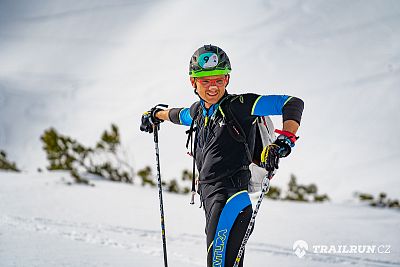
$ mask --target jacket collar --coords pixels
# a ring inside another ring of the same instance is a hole
[[[225,93],[218,102],[219,103],[213,104],[207,109],[205,106],[205,101],[202,99],[200,99],[200,103],[202,108],[202,113],[205,118],[206,116],[210,117],[215,114],[218,109],[219,106],[222,101],[228,96],[228,92],[226,90]]]

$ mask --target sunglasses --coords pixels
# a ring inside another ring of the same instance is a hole
[[[205,79],[197,78],[196,81],[198,81],[203,87],[207,87],[207,88],[213,85],[217,86],[219,87],[224,86],[225,82],[225,78],[211,79]]]

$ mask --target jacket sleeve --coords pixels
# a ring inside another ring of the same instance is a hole
[[[262,95],[257,97],[253,104],[251,111],[251,115],[258,116],[281,115],[283,116],[283,121],[290,120],[294,120],[300,124],[303,110],[304,108],[304,102],[299,98],[291,96],[283,95]]]
[[[192,122],[192,118],[194,117],[195,112],[197,112],[198,104],[200,102],[196,102],[189,108],[174,108],[170,109],[169,114],[169,118],[172,123],[181,125],[190,126]]]

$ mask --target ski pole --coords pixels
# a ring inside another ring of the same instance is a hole
[[[256,206],[252,214],[252,216],[246,231],[240,247],[233,267],[238,267],[245,248],[245,246],[250,236],[250,234],[254,225],[256,216],[257,216],[258,211],[265,194],[268,193],[270,185],[270,178],[271,180],[274,174],[274,170],[268,172],[268,174],[264,177],[263,182],[262,190],[257,202]]]
[[[167,259],[166,238],[165,228],[164,211],[163,205],[162,188],[161,178],[160,169],[159,150],[158,141],[158,136],[159,124],[153,124],[154,134],[154,139],[156,154],[157,172],[157,176],[159,193],[160,209],[161,222],[162,238],[163,246],[164,266],[168,267]]]

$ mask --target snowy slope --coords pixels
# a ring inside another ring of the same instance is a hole
[[[123,141],[131,156],[132,163],[136,170],[154,162],[152,138],[138,131],[139,118],[143,111],[157,103],[167,103],[173,106],[188,106],[196,99],[191,90],[187,75],[188,61],[193,51],[202,44],[211,43],[219,45],[225,49],[231,58],[233,69],[229,91],[235,93],[251,91],[262,94],[284,93],[302,97],[306,104],[298,145],[293,156],[283,161],[277,184],[287,183],[290,173],[295,173],[303,183],[315,182],[336,200],[347,199],[355,189],[374,193],[385,191],[394,197],[399,197],[400,182],[396,167],[400,163],[399,144],[392,134],[400,131],[399,120],[400,78],[400,2],[396,0],[332,1],[311,0],[307,1],[201,1],[172,0],[168,1],[93,1],[58,1],[43,0],[27,2],[0,1],[0,145],[23,169],[30,170],[45,166],[45,156],[38,138],[44,130],[52,125],[61,132],[72,136],[88,145],[92,145],[104,129],[114,122],[121,127]],[[177,177],[182,170],[191,166],[190,158],[185,156],[183,128],[164,125],[161,134],[161,154],[165,179]],[[276,118],[278,128],[280,119]]]
[[[74,185],[68,187],[59,177],[66,177],[63,173],[21,174],[0,173],[0,266],[38,266],[42,267],[63,266],[163,266],[157,190],[143,187],[108,182],[96,181],[96,187]],[[375,209],[350,203],[344,204],[303,204],[265,200],[261,207],[254,232],[248,243],[246,255],[246,266],[292,266],[380,266],[385,267],[400,266],[400,230],[399,223],[400,215],[397,211]],[[170,266],[174,267],[187,266],[205,266],[206,247],[205,243],[203,210],[188,204],[190,197],[165,193],[164,199],[168,254]],[[310,244],[330,244],[391,245],[391,254],[308,254],[303,258],[297,258],[292,249],[293,242],[299,239],[305,240]]]
[[[46,164],[39,137],[50,125],[89,146],[94,144],[101,132],[113,122],[120,126],[122,138],[136,171],[146,165],[154,166],[154,146],[151,136],[138,132],[141,112],[158,103],[167,103],[173,106],[188,106],[196,99],[188,83],[187,71],[189,58],[196,48],[207,43],[219,44],[229,55],[233,68],[229,92],[236,93],[251,91],[262,94],[287,94],[299,96],[305,100],[306,106],[298,144],[291,158],[283,160],[273,185],[286,185],[290,173],[296,173],[300,183],[316,182],[322,193],[327,193],[334,200],[348,199],[354,190],[372,192],[386,191],[390,197],[399,197],[400,182],[397,167],[400,162],[400,145],[395,136],[400,130],[400,74],[400,2],[396,0],[331,1],[317,0],[248,1],[136,0],[102,0],[72,1],[54,0],[20,1],[4,0],[0,2],[0,147],[26,171],[22,174],[0,173],[0,266],[162,266],[162,258],[157,191],[153,189],[98,181],[95,187],[67,186],[59,180],[64,174],[33,173],[37,167],[45,168]],[[348,202],[314,205],[268,201],[263,203],[246,255],[247,266],[311,266],[400,266],[399,212],[375,209]],[[170,266],[205,266],[204,211],[188,204],[188,196],[165,194],[166,227]],[[160,133],[161,166],[164,179],[179,177],[183,169],[191,168],[191,159],[186,156],[184,127],[174,127],[165,123]],[[392,254],[320,255],[307,254],[302,260],[293,254],[292,245],[299,238],[311,244],[391,244]],[[274,118],[278,128],[281,118]]]

